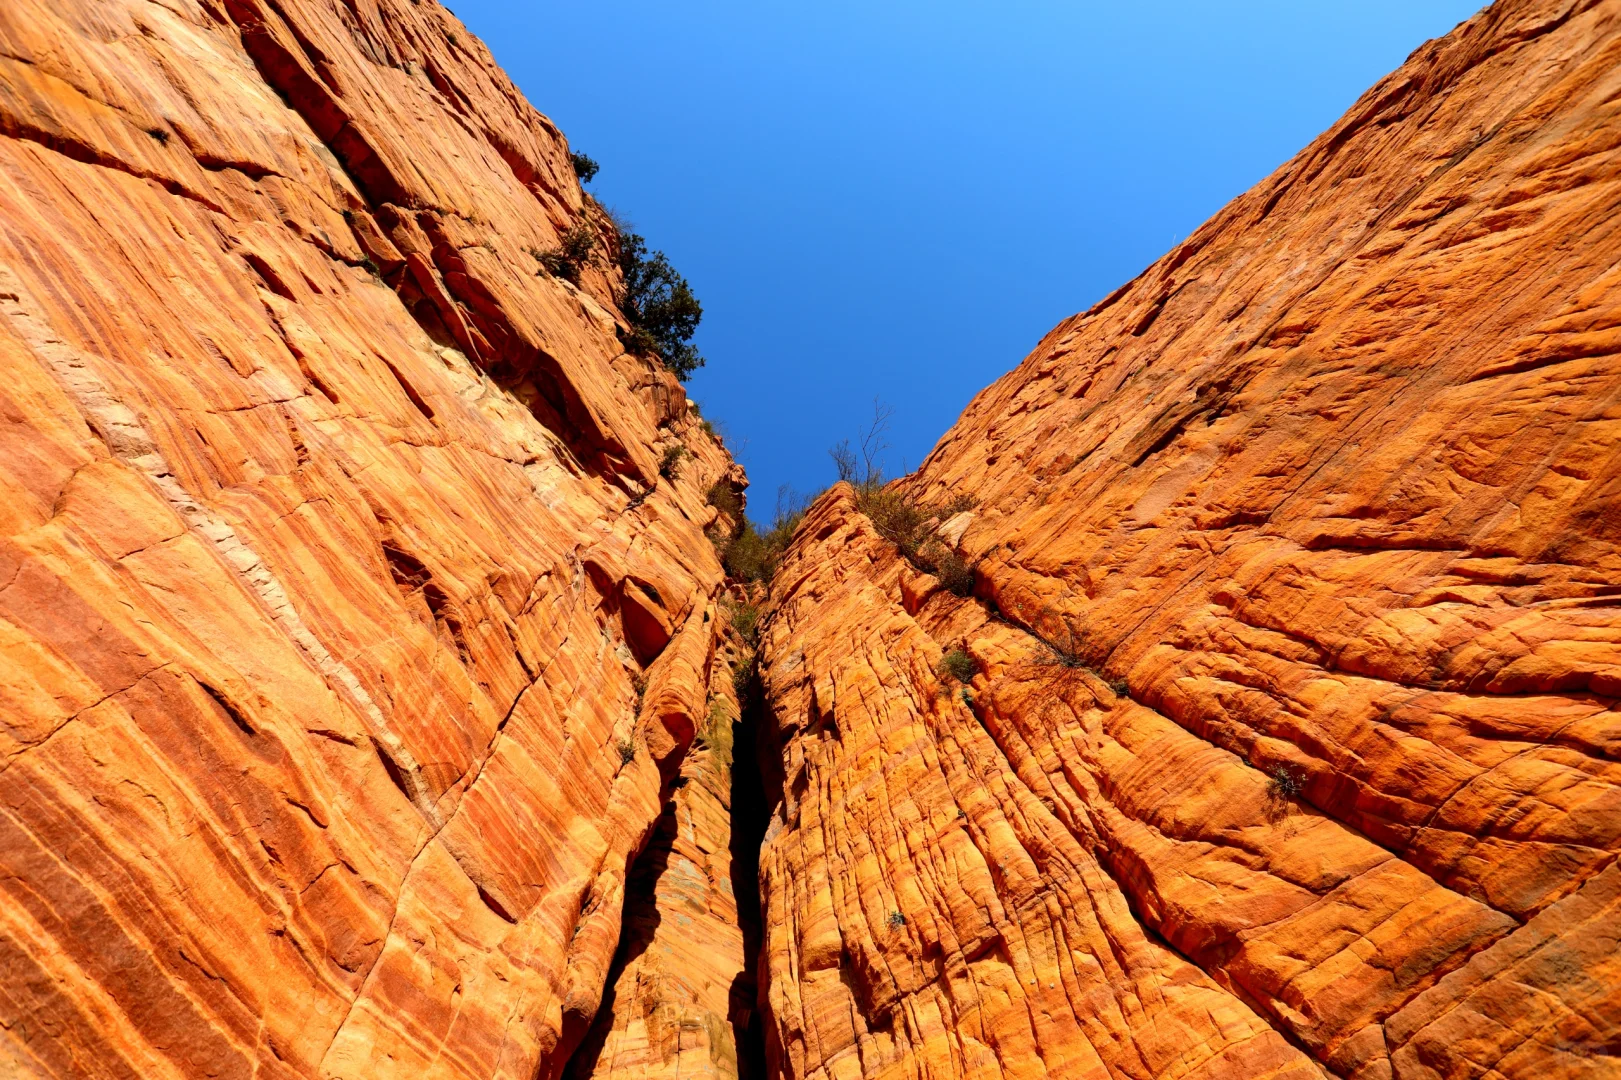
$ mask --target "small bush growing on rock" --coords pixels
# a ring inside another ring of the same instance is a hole
[[[853,484],[858,507],[881,536],[895,545],[902,555],[920,570],[937,575],[948,591],[963,597],[972,595],[974,583],[973,569],[935,534],[939,524],[978,503],[972,496],[959,495],[939,504],[925,502],[903,489],[886,486],[882,458],[888,447],[885,437],[893,409],[875,398],[872,421],[861,431],[856,446],[848,438],[828,449],[839,479]]]
[[[681,465],[684,459],[690,456],[689,451],[683,445],[677,444],[666,448],[663,453],[659,470],[660,475],[667,480],[673,482],[678,478]]]
[[[752,522],[745,520],[743,526],[724,553],[723,563],[729,575],[740,580],[768,581],[774,574],[813,497],[801,498],[785,486],[778,491],[778,502],[772,528],[763,535]]]
[[[725,478],[717,481],[706,491],[706,499],[709,504],[735,521],[741,520],[743,513],[743,502],[740,494]]]
[[[622,765],[631,763],[635,757],[635,746],[633,741],[629,738],[621,739],[617,744],[617,748]]]
[[[967,597],[973,594],[975,579],[974,570],[957,554],[942,545],[937,545],[938,552],[929,552],[934,568],[934,572],[944,587],[956,596]]]
[[[571,164],[577,178],[583,183],[589,183],[599,171],[599,164],[586,154],[576,151],[571,151],[569,155]]]
[[[869,491],[858,491],[858,506],[872,523],[875,531],[895,545],[906,558],[911,559],[916,557],[923,542],[928,536],[927,525],[931,516],[926,508],[901,491],[878,489]]]
[[[905,926],[907,921],[903,913],[897,910],[892,910],[887,919],[888,926],[892,929],[897,929]]]
[[[563,234],[557,247],[546,251],[531,251],[544,272],[578,285],[583,270],[597,264],[597,235],[590,225],[580,222]]]
[[[979,670],[979,666],[972,656],[962,649],[956,648],[945,653],[937,666],[937,673],[941,678],[953,680],[960,683],[969,683]]]
[[[1083,657],[1084,633],[1078,643],[1076,634],[1066,619],[1050,606],[1043,606],[1039,617],[1029,631],[1041,642],[1044,649],[1035,662],[1039,664],[1074,669],[1089,669]],[[1041,633],[1035,626],[1051,627],[1062,634],[1062,643]]]
[[[1106,680],[1109,687],[1114,694],[1118,697],[1124,698],[1130,696],[1130,686],[1128,681],[1123,678],[1112,678]]]
[[[732,673],[732,684],[740,705],[747,702],[750,688],[757,664],[757,658],[755,652],[751,651],[740,658]]]
[[[730,605],[728,613],[730,624],[740,637],[751,649],[757,644],[758,626],[760,614],[758,606],[747,602],[738,602]]]
[[[1284,801],[1298,798],[1303,790],[1303,778],[1287,766],[1280,765],[1273,770],[1268,781],[1267,792],[1269,798],[1276,801]]]
[[[1087,667],[1083,659],[1077,654],[1047,641],[1043,641],[1044,650],[1036,662],[1048,666],[1055,666],[1071,669],[1082,669]]]

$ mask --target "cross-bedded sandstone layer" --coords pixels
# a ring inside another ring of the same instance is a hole
[[[784,776],[762,858],[769,1053],[784,1076],[1571,1078],[1621,1075],[1621,712],[1621,1],[1505,0],[1415,54],[1326,134],[1127,286],[1054,330],[1019,367],[980,395],[901,491],[930,506],[969,494],[979,501],[939,530],[974,567],[974,595],[956,597],[879,535],[844,485],[816,505],[774,583],[763,665]],[[979,669],[960,685],[939,664],[957,648]]]
[[[9,0],[0,7],[0,734],[0,1074],[63,1077],[530,1077],[556,1075],[594,1016],[619,934],[627,868],[650,832],[707,703],[722,571],[704,534],[709,483],[742,478],[692,414],[676,380],[620,347],[611,271],[588,269],[578,287],[539,273],[535,256],[579,224],[610,234],[576,182],[562,137],[513,88],[478,42],[432,0]],[[689,450],[673,480],[658,473],[663,450]]]

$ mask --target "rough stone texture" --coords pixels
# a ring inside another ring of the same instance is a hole
[[[535,256],[577,222],[604,227],[575,181],[562,137],[502,77],[482,45],[433,0],[9,0],[0,6],[0,725],[0,1075],[68,1077],[540,1077],[557,1075],[594,1015],[617,940],[627,867],[651,830],[706,706],[721,570],[703,532],[708,484],[741,475],[690,413],[679,383],[618,345],[611,278],[596,268],[577,287],[538,273]],[[681,442],[692,452],[673,483],[657,475],[662,450]]]
[[[750,1080],[749,1036],[758,998],[749,954],[758,949],[756,863],[748,838],[734,828],[734,810],[748,815],[733,787],[750,776],[746,771],[733,776],[734,747],[749,744],[734,738],[740,715],[732,673],[747,654],[736,635],[729,635],[712,668],[709,715],[692,750],[684,760],[673,797],[628,881],[624,927],[608,989],[596,1021],[568,1071],[568,1080],[649,1080],[705,1077]],[[740,768],[751,771],[753,760],[744,760]]]
[[[763,857],[769,1054],[787,1076],[1567,1078],[1621,1076],[1621,713],[1621,151],[1621,1],[1508,0],[1422,48],[1310,147],[1123,289],[1055,329],[1019,367],[980,395],[902,490],[929,506],[973,494],[979,506],[941,523],[940,532],[975,568],[974,597],[955,597],[881,538],[842,485],[816,505],[774,583],[764,669],[784,774]],[[936,674],[943,650],[962,647],[981,668],[967,688]]]

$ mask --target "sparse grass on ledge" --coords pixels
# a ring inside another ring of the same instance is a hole
[[[969,653],[959,647],[944,653],[937,667],[937,674],[942,678],[965,684],[971,681],[979,670],[979,665]]]
[[[560,237],[557,247],[547,250],[531,249],[531,254],[539,262],[542,272],[578,285],[585,269],[599,265],[597,253],[598,238],[594,229],[588,223],[582,222],[572,227]]]
[[[676,444],[666,448],[662,455],[659,472],[664,479],[673,483],[679,478],[681,466],[685,459],[689,457],[690,453],[684,445]]]

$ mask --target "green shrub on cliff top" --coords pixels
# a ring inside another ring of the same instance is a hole
[[[623,230],[619,237],[619,264],[624,280],[624,292],[619,304],[632,328],[625,345],[633,351],[657,356],[671,372],[684,381],[706,361],[690,343],[702,317],[702,307],[685,278],[674,269],[663,252],[649,252],[642,236]]]

